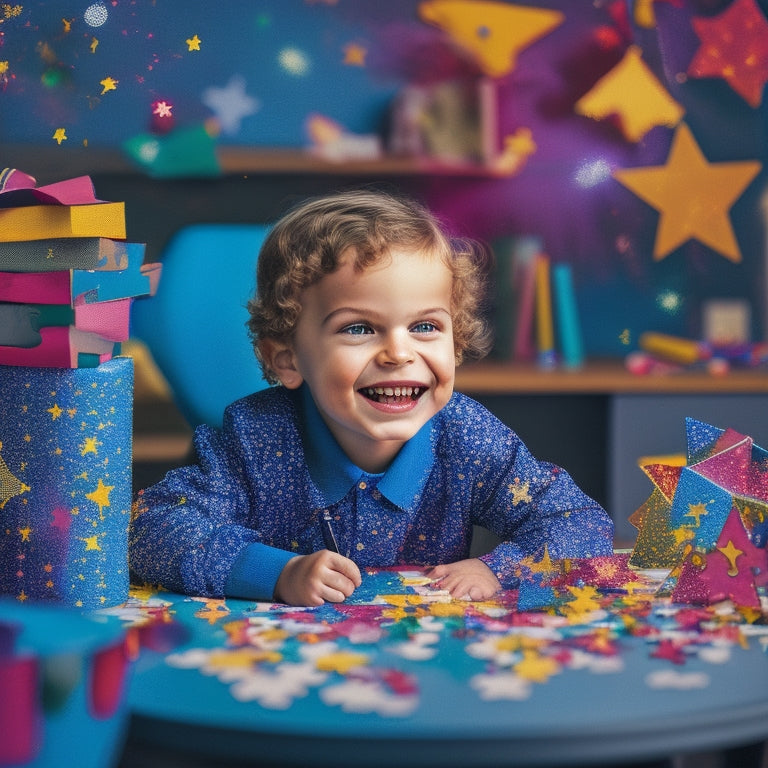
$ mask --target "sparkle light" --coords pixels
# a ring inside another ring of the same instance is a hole
[[[296,48],[283,48],[278,55],[278,60],[281,67],[290,74],[297,76],[302,76],[307,74],[311,66],[311,63],[307,55],[302,51]]]
[[[611,178],[611,169],[607,161],[603,157],[595,160],[588,160],[581,163],[574,173],[574,180],[577,186],[587,189],[598,185]]]
[[[100,27],[108,20],[108,10],[104,4],[100,2],[92,4],[85,9],[83,16],[83,20],[91,27]]]

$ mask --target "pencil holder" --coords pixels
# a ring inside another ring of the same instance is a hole
[[[104,608],[126,601],[128,594],[127,534],[132,490],[132,440],[133,360],[118,357],[92,368],[38,368],[19,366],[0,366],[0,588],[0,593],[11,595],[19,602],[49,600],[84,609]]]

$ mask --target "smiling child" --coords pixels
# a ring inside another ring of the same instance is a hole
[[[258,258],[256,295],[249,304],[249,331],[266,379],[275,386],[229,405],[221,431],[202,425],[195,432],[196,464],[169,472],[161,482],[139,493],[131,518],[130,561],[133,577],[183,593],[280,601],[301,606],[343,601],[361,584],[361,566],[425,565],[438,586],[456,596],[480,601],[517,582],[522,559],[542,557],[545,547],[552,558],[610,554],[614,528],[607,514],[558,467],[535,459],[514,432],[478,403],[453,391],[456,364],[486,353],[490,337],[480,311],[487,271],[482,252],[469,241],[451,241],[432,214],[413,201],[374,191],[351,191],[307,201],[292,210],[272,228]],[[502,540],[493,551],[478,558],[468,557],[474,524],[488,528]]]

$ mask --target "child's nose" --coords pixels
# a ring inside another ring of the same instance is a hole
[[[408,334],[393,333],[388,335],[379,355],[380,362],[386,365],[403,365],[414,361],[414,354]]]

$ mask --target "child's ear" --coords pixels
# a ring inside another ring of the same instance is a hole
[[[289,345],[273,339],[263,339],[260,344],[260,353],[264,362],[284,387],[291,389],[298,388],[303,381],[303,377],[296,367],[293,350]]]

